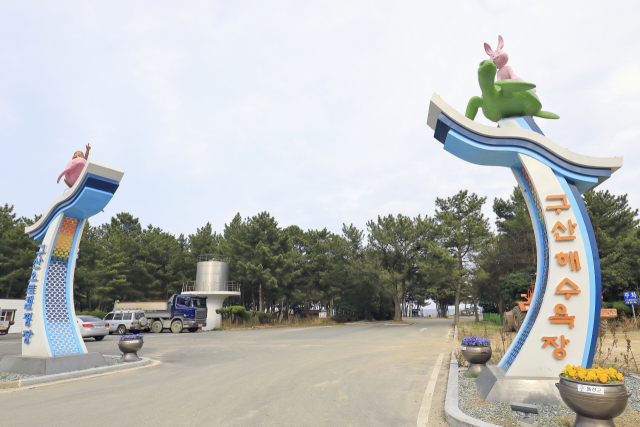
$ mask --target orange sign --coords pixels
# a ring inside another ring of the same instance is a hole
[[[552,206],[548,206],[547,205],[546,210],[551,210],[555,209],[558,215],[559,214],[560,214],[562,210],[568,209],[572,208],[571,207],[568,203],[566,195],[550,195],[545,198],[548,200],[562,200],[562,205]]]
[[[568,316],[566,307],[562,304],[557,304],[555,307],[556,316],[550,316],[551,323],[569,323],[570,328],[574,328],[574,322],[575,316]]]
[[[551,231],[555,234],[556,241],[561,241],[572,240],[576,239],[576,236],[560,236],[560,233],[555,231],[559,229],[565,232],[569,231],[569,234],[574,235],[574,229],[578,227],[578,225],[569,220],[567,226],[565,226],[558,220]]]

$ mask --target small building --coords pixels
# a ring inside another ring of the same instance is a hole
[[[228,281],[229,266],[227,262],[223,261],[220,255],[210,254],[198,255],[196,278],[196,282],[187,282],[183,284],[182,295],[194,295],[206,297],[207,315],[206,325],[202,330],[211,330],[222,325],[222,316],[216,313],[216,309],[222,308],[225,299],[231,296],[241,296],[240,285]]]
[[[14,333],[22,333],[24,323],[24,299],[0,299],[0,309],[2,312],[2,320],[14,321],[15,322],[9,329],[9,334]]]

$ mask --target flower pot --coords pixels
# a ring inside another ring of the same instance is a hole
[[[469,346],[461,345],[461,351],[463,356],[470,366],[465,375],[467,375],[472,372],[479,374],[486,365],[486,364],[490,359],[492,355],[492,350],[490,346]]]
[[[632,394],[627,391],[624,382],[619,382],[604,384],[574,380],[560,376],[560,382],[555,384],[559,391],[561,397],[567,406],[577,414],[573,427],[578,427],[615,426],[613,418],[617,417],[623,413],[627,405],[628,398]]]
[[[118,363],[130,362],[134,362],[142,360],[138,357],[137,352],[142,348],[143,344],[143,338],[138,338],[136,339],[122,339],[118,342],[118,346],[121,352],[123,353],[121,358],[118,361]]]

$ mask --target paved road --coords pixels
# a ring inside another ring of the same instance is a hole
[[[140,354],[162,362],[155,366],[31,388],[0,392],[0,425],[5,426],[88,426],[92,427],[126,425],[139,427],[192,426],[415,426],[426,388],[439,355],[445,354],[428,425],[440,425],[449,356],[452,345],[452,320],[417,318],[412,326],[386,326],[381,323],[356,324],[343,326],[170,334],[147,334]],[[117,355],[117,336],[108,336],[102,342],[86,339],[87,350]],[[0,355],[20,353],[19,337],[10,335],[0,338]]]

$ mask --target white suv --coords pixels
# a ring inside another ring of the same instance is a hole
[[[128,332],[139,332],[148,329],[148,321],[145,315],[145,312],[141,310],[117,310],[107,314],[104,319],[105,321],[109,323],[109,334],[116,332],[120,335],[124,335]]]

